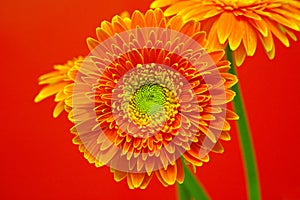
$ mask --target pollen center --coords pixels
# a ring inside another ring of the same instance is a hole
[[[144,85],[137,90],[133,98],[132,99],[131,103],[135,105],[137,109],[140,113],[148,115],[152,115],[158,112],[162,111],[164,103],[165,103],[165,96],[163,87],[160,86],[156,84],[147,84],[149,85]]]
[[[146,84],[137,89],[135,93],[133,93],[129,102],[128,112],[131,119],[135,124],[141,127],[146,126],[152,127],[161,125],[167,119],[172,118],[173,114],[179,106],[177,99],[173,92],[164,86],[157,83],[153,83],[151,84]]]
[[[178,97],[178,91],[177,87],[181,84],[181,78],[179,73],[175,72],[170,68],[152,63],[153,64],[140,65],[135,68],[124,75],[117,85],[113,96],[112,109],[113,113],[116,119],[116,123],[119,127],[123,131],[135,137],[139,137],[146,138],[154,135],[159,132],[167,132],[170,130],[170,126],[175,120],[175,116],[179,113],[180,105]]]

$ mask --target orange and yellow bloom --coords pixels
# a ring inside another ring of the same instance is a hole
[[[258,41],[261,41],[267,54],[270,59],[274,59],[275,53],[274,36],[280,40],[285,46],[289,47],[289,37],[296,41],[297,39],[292,31],[300,31],[300,2],[296,0],[156,0],[151,4],[151,8],[166,7],[165,16],[171,16],[177,14],[182,15],[184,20],[194,19],[200,21],[203,26],[203,30],[208,33],[208,40],[210,44],[210,48],[224,48],[228,44],[233,52],[236,63],[239,67],[247,56],[253,56],[257,47]]]
[[[154,174],[164,186],[172,185],[177,182],[182,183],[184,179],[184,173],[180,155],[188,165],[200,166],[209,160],[208,152],[223,153],[223,148],[219,140],[229,140],[230,125],[227,120],[236,120],[239,116],[226,108],[227,103],[231,102],[236,94],[229,89],[237,82],[236,76],[227,73],[230,63],[224,59],[224,51],[207,49],[206,33],[200,29],[200,23],[193,20],[185,22],[181,16],[166,18],[160,9],[150,10],[143,14],[136,10],[131,17],[115,16],[111,22],[103,21],[96,31],[97,38],[88,38],[87,41],[91,54],[84,59],[79,60],[75,64],[67,65],[64,69],[46,76],[42,76],[40,82],[48,84],[37,97],[37,101],[52,95],[56,95],[56,101],[65,106],[66,110],[69,114],[69,119],[76,125],[70,130],[75,136],[73,140],[88,161],[98,167],[105,165],[109,165],[116,181],[127,180],[129,188],[146,188]],[[62,110],[60,106],[55,116]]]

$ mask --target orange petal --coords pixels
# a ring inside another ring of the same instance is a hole
[[[134,184],[133,186],[132,180],[129,174],[127,177],[127,183],[129,187],[129,189],[135,189]]]
[[[129,173],[128,175],[130,176],[127,178],[130,178],[133,186],[135,188],[139,188],[143,182],[145,175],[145,173]]]
[[[203,19],[213,18],[212,17],[216,16],[224,11],[221,10],[223,9],[217,9],[216,7],[212,7],[207,13],[206,11],[205,17],[204,15]]]
[[[261,16],[252,11],[245,11],[243,15],[246,17],[256,20],[260,20],[263,18],[259,17]]]
[[[184,178],[184,171],[181,158],[176,160],[177,170],[177,174],[176,181],[181,184],[182,182],[183,184]]]
[[[238,120],[239,118],[239,116],[234,112],[228,109],[226,109],[226,119],[229,120]]]
[[[175,183],[177,176],[177,165],[175,164],[175,165],[171,166],[173,165],[168,165],[167,169],[166,170],[164,169],[159,169],[159,172],[163,180],[169,185],[173,185]]]
[[[223,49],[221,44],[220,43],[218,38],[217,31],[218,28],[217,23],[214,23],[211,28],[208,34],[208,39],[207,37],[208,45],[209,47],[207,48],[212,50],[219,49]]]
[[[239,19],[232,21],[233,25],[233,28],[231,33],[229,37],[229,43],[231,50],[235,51],[240,45],[241,42],[244,34],[245,32],[243,25],[243,22]]]
[[[139,27],[145,27],[145,25],[146,25],[144,16],[140,11],[136,10],[132,15],[131,20],[132,18],[131,28],[133,29]]]
[[[145,15],[145,20],[146,22],[149,27],[157,27],[157,22],[156,17],[153,10],[148,10]]]
[[[116,170],[114,170],[114,180],[117,182],[119,182],[124,179],[127,175],[127,173],[125,172],[120,171]]]
[[[197,42],[202,46],[204,46],[202,47],[206,46],[206,32],[202,31],[203,32],[198,32],[196,33],[192,36],[190,37]]]
[[[152,173],[148,176],[149,175],[145,175],[143,182],[140,187],[141,189],[145,189],[148,185],[149,184],[151,179],[152,179],[153,173]]]
[[[233,53],[234,58],[237,66],[241,66],[244,61],[246,57],[246,51],[243,45],[240,45]]]
[[[65,94],[64,91],[65,90],[62,90],[60,91],[55,95],[55,99],[54,100],[55,102],[59,102],[64,100],[69,96]]]
[[[274,59],[275,55],[275,47],[273,47],[271,51],[267,52],[268,56],[270,60]]]
[[[164,13],[166,17],[167,16],[171,16],[176,14],[180,11],[188,7],[193,6],[194,6],[195,2],[191,1],[180,1],[180,2],[173,4],[166,9]]]
[[[297,41],[297,37],[296,36],[292,31],[285,29],[284,31],[293,39],[291,40]]]
[[[202,166],[203,164],[203,162],[198,158],[196,158],[188,153],[189,152],[185,152],[183,155],[184,159],[190,163],[196,166]]]
[[[276,25],[271,21],[267,19],[266,20],[266,21],[268,25],[269,28],[274,35],[287,47],[289,47],[290,46],[289,41],[285,34],[278,28],[280,27],[276,27]]]
[[[268,35],[268,28],[266,23],[265,20],[261,19],[263,20],[249,20],[250,24],[257,30],[265,37]]]
[[[290,28],[294,30],[298,31],[300,30],[298,25],[291,20],[289,20],[282,16],[278,14],[274,13],[272,13],[271,19],[272,19],[278,22],[278,23]]]
[[[238,82],[238,80],[236,76],[228,73],[222,73],[223,78],[225,78],[225,84],[224,82],[225,88],[230,88]]]
[[[216,153],[223,153],[224,151],[224,149],[221,143],[219,141],[213,146],[212,151]]]
[[[168,185],[164,180],[160,174],[160,172],[159,171],[155,171],[156,175],[158,179],[161,183],[163,186],[167,187]]]
[[[98,27],[97,27],[96,31],[97,37],[100,43],[105,40],[108,39],[111,35],[102,28]]]
[[[173,29],[173,30],[180,31],[181,28],[183,24],[183,21],[181,16],[175,16],[171,18],[168,22],[167,27],[169,27]]]
[[[109,35],[114,35],[113,28],[111,23],[105,20],[101,22],[101,28],[105,30]]]
[[[194,32],[195,21],[191,20],[187,22],[181,27],[180,32],[181,33],[185,34],[189,36],[191,36],[195,33]]]
[[[61,75],[62,74],[58,71],[52,71],[54,72],[47,73],[39,77],[39,81],[41,81],[54,77]],[[40,82],[39,84],[41,84]]]
[[[209,53],[209,54],[212,59],[213,59],[214,63],[218,63],[220,60],[224,58],[225,52],[224,50],[217,50],[215,51]]]
[[[87,44],[90,51],[91,51],[100,44],[98,41],[90,37],[88,37],[87,40]]]
[[[255,31],[247,22],[243,21],[245,33],[243,36],[243,43],[248,56],[253,56],[255,52],[257,45],[257,35]]]
[[[210,19],[214,17],[223,12],[222,10],[218,10],[213,6],[206,6],[204,7],[200,5],[194,5],[193,7],[184,9],[179,12],[178,15],[182,15],[185,21],[187,20],[194,19],[204,21],[202,20]]]
[[[52,76],[54,77],[49,78],[39,81],[39,83],[40,85],[45,84],[51,84],[64,81],[66,79],[66,75],[64,74],[59,74],[56,76]]]
[[[218,27],[217,32],[219,40],[221,44],[225,44],[226,41],[232,32],[233,28],[233,26],[235,19],[234,15],[230,12],[225,12],[221,14],[219,19],[217,23],[218,23]]]
[[[59,101],[55,107],[54,111],[53,112],[53,117],[56,118],[61,114],[64,109],[64,101],[60,101],[60,103]]]
[[[221,140],[227,141],[231,140],[231,137],[227,131],[222,131],[219,137]]]
[[[158,8],[154,10],[154,14],[157,21],[157,24],[161,24],[160,23],[163,18],[165,20],[164,14],[162,10]]]
[[[49,85],[43,88],[36,97],[35,96],[34,102],[37,102],[35,103],[42,101],[42,100],[55,94],[62,90],[63,90],[64,86],[68,85],[68,83],[67,82],[63,82],[61,83],[56,83],[52,85]]]
[[[126,25],[123,25],[117,21],[116,21],[112,23],[114,30],[115,33],[120,33],[126,31],[127,29]]]
[[[260,39],[263,45],[266,52],[270,52],[273,48],[274,46],[274,42],[273,37],[271,31],[269,31],[266,37],[264,37],[260,35],[259,36]]]

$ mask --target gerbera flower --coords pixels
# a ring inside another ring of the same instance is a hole
[[[71,97],[65,100],[65,104],[70,107],[69,118],[75,125],[70,131],[75,135],[73,140],[88,161],[98,167],[105,165],[110,166],[116,181],[127,179],[129,188],[146,188],[154,174],[164,186],[172,185],[176,182],[183,183],[184,175],[181,156],[187,164],[194,166],[200,166],[209,160],[208,152],[223,153],[223,148],[219,140],[230,140],[229,132],[230,126],[227,120],[234,120],[238,118],[236,114],[226,108],[227,103],[233,100],[235,93],[229,89],[237,82],[237,78],[227,72],[230,63],[224,59],[224,50],[207,51],[206,46],[205,32],[201,31],[199,22],[193,21],[184,22],[181,17],[166,18],[160,9],[146,11],[146,15],[136,10],[131,17],[115,16],[111,22],[103,21],[96,31],[97,39],[88,38],[87,42],[91,53],[82,61],[78,62],[78,69]]]
[[[292,31],[300,31],[300,2],[296,0],[155,0],[151,6],[152,8],[163,7],[167,7],[164,13],[166,17],[177,14],[183,16],[184,20],[195,19],[201,22],[204,30],[208,33],[208,39],[210,42],[210,48],[223,48],[228,44],[233,52],[236,63],[239,67],[242,64],[246,56],[253,56],[257,47],[258,40],[260,40],[269,58],[273,59],[275,55],[275,48],[273,36],[277,37],[285,46],[290,47],[288,36],[296,41],[297,39]]]
[[[67,62],[66,64],[62,65],[56,65],[53,67],[55,71],[45,74],[39,77],[39,84],[42,85],[46,85],[39,93],[35,98],[34,101],[37,103],[51,96],[55,95],[55,97],[54,101],[57,102],[53,112],[53,117],[55,118],[59,116],[63,110],[70,110],[69,106],[65,105],[65,100],[67,100],[72,97],[73,85],[74,81],[76,78],[77,71],[79,66],[75,64],[77,63],[76,62],[83,59],[83,57],[77,57],[79,58],[74,58],[74,59]]]

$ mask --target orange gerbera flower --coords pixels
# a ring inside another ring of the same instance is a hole
[[[230,63],[224,59],[224,50],[218,50],[210,51],[206,49],[207,43],[204,32],[200,30],[200,23],[195,21],[183,22],[182,18],[178,16],[166,18],[160,9],[146,11],[146,15],[136,10],[131,17],[115,16],[111,22],[105,21],[96,29],[97,39],[88,38],[87,42],[91,53],[83,61],[78,61],[76,71],[77,76],[66,80],[73,80],[64,84],[72,87],[72,94],[65,98],[65,104],[70,107],[69,112],[69,119],[76,125],[70,130],[75,136],[73,140],[88,161],[98,167],[105,165],[109,165],[116,181],[120,181],[126,178],[129,188],[146,188],[154,174],[164,186],[172,185],[176,182],[183,183],[184,175],[181,156],[188,165],[200,166],[209,160],[208,153],[212,151],[218,153],[223,153],[223,148],[219,140],[229,140],[230,124],[226,121],[238,119],[237,115],[226,108],[227,103],[233,100],[235,93],[229,89],[237,82],[236,76],[227,73]],[[51,93],[43,96],[50,96],[56,92]]]
[[[285,46],[289,47],[289,41],[287,36],[290,36],[294,41],[298,40],[292,31],[300,31],[300,2],[296,0],[156,0],[151,4],[151,8],[164,7],[168,6],[164,13],[167,17],[177,14],[182,15],[185,20],[194,19],[199,20],[202,24],[204,29],[208,34],[208,39],[212,48],[224,48],[228,43],[233,52],[236,63],[239,67],[242,64],[246,56],[253,56],[257,47],[257,40],[261,41],[269,58],[273,59],[275,55],[275,48],[273,35],[279,39]]]
[[[77,71],[79,67],[76,62],[83,59],[83,57],[79,57],[69,61],[63,65],[55,65],[54,67],[55,71],[45,74],[39,77],[39,85],[43,85],[47,84],[47,86],[43,88],[35,98],[34,101],[37,103],[53,95],[55,95],[54,101],[57,102],[53,112],[53,117],[56,118],[61,114],[63,110],[70,110],[70,107],[65,104],[65,101],[70,99],[72,95],[74,81],[76,78]]]

